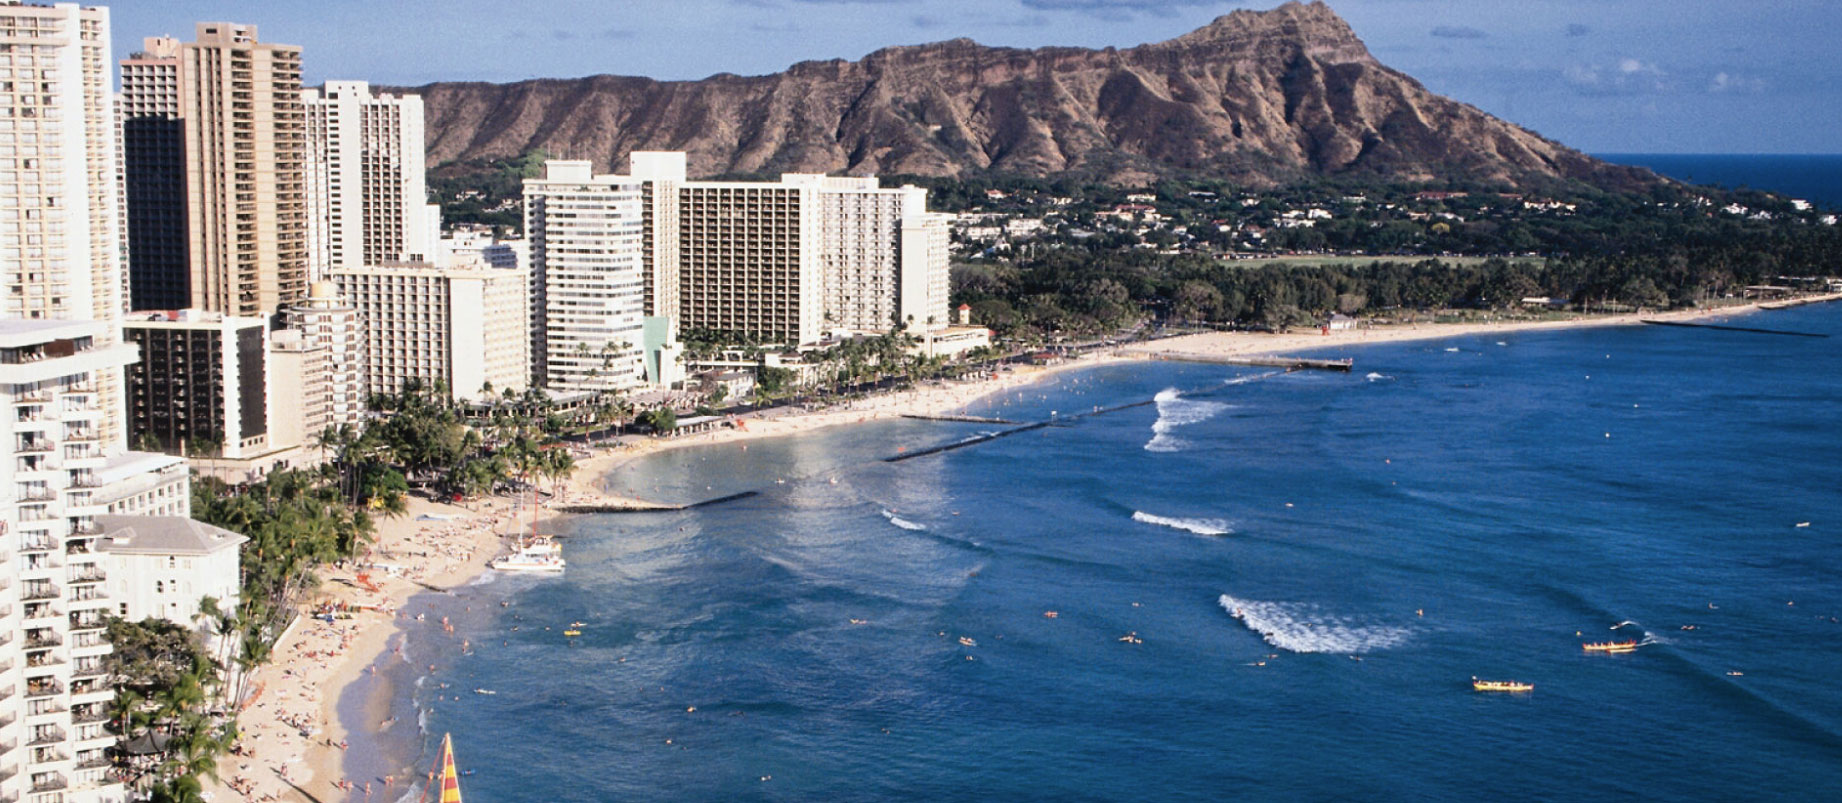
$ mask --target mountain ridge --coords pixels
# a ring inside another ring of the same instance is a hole
[[[620,170],[631,150],[686,150],[693,176],[790,172],[868,174],[1081,176],[1127,186],[1164,178],[1214,177],[1261,187],[1339,176],[1406,182],[1482,181],[1518,187],[1570,179],[1619,190],[1655,182],[1649,171],[1610,165],[1463,103],[1434,94],[1416,80],[1378,62],[1351,28],[1324,3],[1293,1],[1268,11],[1236,10],[1182,36],[1129,48],[989,47],[967,38],[881,48],[861,58],[801,61],[781,72],[751,77],[721,73],[690,82],[606,75],[509,83],[446,82],[394,89],[424,97],[430,165],[515,156],[531,148],[593,160],[599,170]]]

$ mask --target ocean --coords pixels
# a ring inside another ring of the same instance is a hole
[[[565,522],[568,574],[556,579],[490,575],[456,593],[412,599],[402,674],[416,683],[393,734],[411,737],[426,768],[444,731],[452,733],[469,801],[828,800],[1831,799],[1842,787],[1842,493],[1842,342],[1661,326],[1519,333],[1337,350],[1357,362],[1349,375],[1156,362],[1071,371],[970,411],[1057,425],[898,463],[883,459],[976,436],[993,425],[902,420],[866,423],[787,438],[667,451],[630,464],[606,479],[612,490],[673,502],[758,490],[752,498],[684,512],[581,516]],[[1745,325],[1842,335],[1842,305],[1828,304],[1748,316]],[[1535,683],[1529,694],[1476,693],[1472,677]],[[1640,640],[1630,655],[1585,654],[1582,642]]]
[[[1620,164],[1647,167],[1665,176],[1696,184],[1717,184],[1731,188],[1747,188],[1777,192],[1834,209],[1842,209],[1842,155],[1825,154],[1810,155],[1620,154],[1594,154],[1597,158]]]

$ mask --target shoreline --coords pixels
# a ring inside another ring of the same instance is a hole
[[[576,497],[614,506],[646,507],[658,502],[611,492],[604,488],[608,476],[628,463],[651,454],[679,448],[725,444],[800,433],[828,427],[912,415],[940,415],[959,410],[993,396],[1073,370],[1156,359],[1159,352],[1178,351],[1214,357],[1286,356],[1322,350],[1483,335],[1619,326],[1641,326],[1645,320],[1681,322],[1754,314],[1780,302],[1753,303],[1648,314],[1636,313],[1535,321],[1394,324],[1326,333],[1316,330],[1282,333],[1208,332],[1122,346],[1110,353],[1093,353],[1048,366],[1020,366],[991,380],[942,380],[908,391],[846,403],[838,410],[782,412],[769,419],[743,417],[746,429],[723,429],[666,440],[653,440],[602,451],[580,462],[568,482]],[[1842,292],[1808,297],[1798,305],[1842,301]]]
[[[405,517],[378,521],[376,542],[364,562],[389,563],[404,557],[402,573],[370,572],[376,590],[357,586],[355,567],[324,569],[319,600],[329,599],[379,608],[329,623],[303,617],[276,644],[271,662],[258,670],[251,686],[255,691],[239,720],[252,755],[226,755],[219,765],[223,781],[206,785],[215,800],[339,801],[352,794],[338,787],[347,749],[376,750],[387,738],[374,727],[351,727],[339,717],[339,702],[370,673],[380,680],[361,707],[371,723],[403,691],[389,680],[390,644],[403,631],[398,611],[416,594],[471,583],[487,571],[485,560],[498,552],[514,500],[495,495],[469,508],[412,497]],[[1756,303],[1646,315],[1630,314],[1543,321],[1401,324],[1334,332],[1284,333],[1211,332],[1123,346],[1111,353],[1086,355],[1048,366],[1016,366],[989,379],[935,381],[907,391],[852,401],[820,410],[780,410],[764,416],[741,416],[742,426],[670,439],[597,448],[559,488],[554,502],[626,505],[657,504],[603,490],[614,472],[637,459],[666,450],[797,434],[817,429],[910,415],[940,415],[1069,371],[1154,359],[1159,351],[1180,351],[1216,357],[1293,354],[1306,351],[1517,332],[1642,324],[1642,320],[1686,321],[1752,314],[1766,308]],[[238,778],[247,781],[247,796],[225,783]],[[1827,294],[1803,303],[1842,301],[1842,294]],[[452,517],[445,520],[417,521],[424,514]],[[305,773],[289,768],[304,761]]]

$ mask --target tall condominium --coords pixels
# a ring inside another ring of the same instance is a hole
[[[365,410],[365,383],[363,353],[363,329],[356,307],[338,293],[336,285],[329,280],[312,283],[307,298],[290,308],[286,321],[287,329],[299,331],[306,348],[320,347],[325,349],[325,398],[321,404],[325,409],[325,425],[358,424]],[[317,430],[310,429],[308,434],[316,434]]]
[[[310,248],[310,272],[316,280],[331,270],[406,261],[438,261],[440,233],[439,207],[426,202],[423,105],[420,96],[373,95],[366,81],[328,81],[322,90],[303,90],[306,118]]]
[[[103,585],[107,578],[96,516],[115,511],[117,503],[147,500],[135,513],[170,504],[174,495],[185,496],[187,480],[181,460],[109,449],[100,430],[104,417],[98,375],[119,371],[134,358],[134,346],[103,341],[112,324],[95,322],[0,319],[0,459],[0,487],[7,489],[0,519],[6,528],[4,560],[0,562],[0,654],[13,693],[0,698],[0,744],[22,747],[0,754],[0,799],[114,802],[127,800],[127,792],[113,776],[107,751],[116,741],[107,728],[114,691],[104,662],[112,647],[106,638],[106,618],[114,612]]]
[[[185,191],[184,126],[180,118],[179,65],[179,40],[168,37],[145,38],[143,49],[121,62],[120,108],[125,222],[129,254],[129,296],[133,309],[178,309],[191,304]]]
[[[125,180],[133,197],[172,198],[173,159],[183,165],[183,183],[177,190],[185,203],[185,275],[179,277],[170,223],[141,216],[161,213],[136,207],[131,197],[130,270],[132,286],[150,288],[150,297],[132,299],[137,309],[187,307],[241,316],[266,316],[305,295],[308,271],[306,156],[306,122],[302,99],[300,47],[258,42],[256,26],[219,22],[197,23],[194,43],[148,40],[146,51],[123,62]],[[129,131],[169,131],[173,115],[179,119],[176,157],[165,134],[128,139]],[[144,262],[135,252],[135,244],[154,249]],[[161,303],[176,300],[182,282],[186,304]],[[167,120],[166,127],[140,120]]]
[[[118,205],[115,194],[114,108],[107,78],[110,43],[107,9],[63,4],[55,6],[0,4],[0,88],[0,200],[0,280],[5,284],[5,318],[119,321],[123,302],[120,282]],[[97,377],[107,415],[102,423],[102,433],[118,446],[125,441],[120,371],[103,370]],[[96,336],[109,343],[118,342],[118,328],[108,325]]]
[[[543,178],[525,180],[526,228],[537,296],[533,344],[543,355],[538,366],[548,388],[628,390],[645,382],[641,357],[645,320],[645,282],[642,267],[642,203],[640,182],[628,177],[593,175],[588,161],[549,161]]]
[[[819,203],[817,187],[763,182],[688,182],[679,187],[678,220],[678,265],[679,323],[683,330],[701,330],[755,338],[767,342],[794,344],[819,340],[823,330],[823,277],[818,256]]]
[[[630,154],[630,173],[642,184],[642,226],[643,230],[642,267],[646,291],[645,304],[646,316],[666,318],[669,333],[675,335],[679,316],[680,299],[678,275],[679,255],[679,187],[686,182],[686,153],[679,151],[657,152],[635,151]]]
[[[819,174],[783,174],[783,183],[816,187],[820,209],[816,248],[823,277],[823,310],[827,329],[847,329],[855,332],[886,331],[895,326],[917,333],[947,327],[949,217],[926,211],[927,190],[915,187],[883,188],[875,177],[832,177]]]
[[[429,388],[439,383],[457,398],[477,398],[485,393],[528,388],[531,373],[527,281],[526,271],[483,267],[470,269],[439,268],[424,262],[335,270],[332,279],[363,321],[362,348],[366,394],[399,393],[411,379]]]
[[[687,180],[683,152],[635,152],[630,157],[632,178],[641,184],[644,240],[642,256],[647,315],[672,317],[680,329],[716,331],[785,343],[812,343],[831,331],[880,332],[895,326],[917,333],[944,329],[948,324],[948,218],[926,210],[927,190],[915,187],[883,188],[875,177],[852,178],[785,173],[778,182],[716,182]]]

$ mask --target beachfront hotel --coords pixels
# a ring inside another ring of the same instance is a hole
[[[876,177],[836,177],[819,174],[783,174],[782,183],[816,187],[819,207],[817,252],[823,279],[823,313],[827,329],[842,329],[862,333],[886,331],[895,326],[916,333],[941,329],[948,325],[948,253],[951,216],[926,211],[927,191],[917,187],[883,188]]]
[[[948,217],[926,211],[926,190],[917,187],[883,188],[877,179],[787,173],[777,182],[689,181],[685,152],[631,152],[629,176],[594,175],[587,161],[548,161],[545,178],[526,180],[526,215],[537,293],[533,340],[541,355],[537,374],[555,388],[632,388],[642,375],[625,367],[629,356],[644,354],[649,382],[659,385],[666,372],[655,368],[682,330],[732,333],[789,345],[815,343],[834,333],[881,333],[898,326],[916,335],[944,331],[948,325]],[[636,353],[623,344],[642,344]],[[618,378],[605,376],[611,364]]]
[[[366,410],[364,394],[363,327],[356,307],[338,293],[337,285],[328,279],[310,284],[308,296],[288,309],[286,315],[287,329],[300,332],[301,349],[325,349],[324,421],[310,421],[306,424],[310,435],[317,434],[324,425],[359,424]],[[276,374],[287,375],[287,369],[278,365]],[[313,381],[303,378],[306,387],[314,387]]]
[[[642,199],[640,182],[628,177],[594,175],[588,161],[548,161],[542,178],[525,180],[524,188],[526,229],[536,298],[533,304],[532,335],[535,374],[551,389],[628,391],[646,383],[640,355],[645,342],[645,284],[642,262]]]
[[[256,26],[222,22],[197,23],[194,43],[156,37],[145,41],[145,49],[122,62],[122,133],[129,215],[130,283],[145,295],[130,298],[135,309],[193,308],[245,317],[270,315],[306,294],[308,274],[307,142],[299,47],[258,42]],[[183,219],[175,214],[174,200],[182,202]],[[98,85],[104,93],[109,82],[103,76]]]
[[[312,280],[322,279],[333,269],[352,269],[389,262],[437,261],[440,255],[440,207],[426,202],[423,99],[414,95],[373,94],[364,81],[327,81],[323,89],[304,89],[302,94],[306,116],[309,273]]]
[[[189,481],[182,458],[127,451],[101,432],[106,414],[98,380],[135,360],[135,345],[103,339],[111,323],[85,320],[26,320],[0,319],[0,495],[0,526],[8,557],[0,573],[0,744],[25,748],[0,752],[0,799],[110,803],[127,799],[126,790],[112,777],[106,751],[116,740],[106,727],[115,689],[102,663],[112,649],[105,635],[106,619],[115,609],[103,586],[110,574],[100,547],[100,514],[172,514],[189,506]]]
[[[488,387],[495,395],[507,389],[519,392],[529,386],[531,368],[526,271],[485,267],[443,268],[427,263],[398,263],[333,271],[331,279],[362,321],[360,352],[365,395],[399,393],[412,379],[429,388],[440,382],[457,399],[479,398]]]

